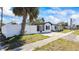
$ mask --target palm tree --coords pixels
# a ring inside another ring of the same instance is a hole
[[[2,24],[3,16],[3,7],[0,7],[1,11],[1,16],[0,27],[0,32],[2,35],[2,30],[1,30],[3,23]]]
[[[45,21],[44,18],[39,18],[37,19],[30,24],[34,25],[43,25]]]
[[[45,22],[44,18],[42,18],[43,24]]]
[[[39,13],[39,11],[37,7],[13,7],[13,13],[17,16],[23,16],[23,18],[21,28],[21,35],[24,35],[26,23],[27,16],[29,16],[29,19],[31,23],[36,17],[37,19],[37,17]]]

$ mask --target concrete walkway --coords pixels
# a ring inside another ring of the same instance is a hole
[[[62,37],[65,36],[69,35],[75,31],[73,31],[68,33],[67,33],[53,37],[51,37],[47,39],[41,40],[33,43],[27,44],[23,46],[12,50],[13,51],[31,51],[38,47],[44,46],[45,45],[55,40],[57,40],[57,39]]]
[[[79,42],[79,35],[78,35],[70,34],[72,35],[68,35],[61,38],[71,41],[78,42]]]
[[[52,37],[58,36],[63,34],[65,33],[59,32],[50,32],[52,33],[47,33],[41,34],[45,36],[51,36],[49,37],[53,36]]]

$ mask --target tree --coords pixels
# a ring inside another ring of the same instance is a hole
[[[0,27],[0,32],[2,35],[2,28],[1,30],[3,23],[2,25],[3,15],[3,7],[0,7],[1,11],[1,16]]]
[[[60,24],[65,30],[65,26],[68,26],[68,23],[66,22],[60,22],[57,24]]]
[[[3,42],[7,39],[6,38],[2,33],[2,29],[3,21],[3,7],[0,7],[1,11],[1,15],[0,26],[0,42],[4,41]]]
[[[30,24],[35,25],[40,25],[44,24],[45,20],[44,22],[44,18],[39,18],[37,19]]]
[[[45,22],[44,18],[42,18],[42,21]]]
[[[26,23],[27,16],[29,16],[30,23],[31,22],[35,19],[36,19],[39,13],[39,9],[36,7],[13,7],[13,13],[17,16],[22,16],[23,18],[21,28],[21,35],[24,35]]]
[[[66,22],[63,24],[66,26],[68,26],[68,23]]]

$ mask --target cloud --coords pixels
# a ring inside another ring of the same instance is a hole
[[[48,17],[49,16],[46,16],[50,19],[52,19],[51,23],[52,22],[54,23],[63,22],[68,22],[68,21],[70,18],[70,16],[76,14],[77,13],[79,13],[74,10],[70,9],[66,9],[62,10],[59,8],[53,8],[46,11],[46,13],[50,15],[53,15]],[[78,16],[79,16],[79,15],[78,14]],[[76,15],[76,17],[77,17],[77,16]]]
[[[53,7],[50,9],[61,11],[61,8],[57,7]]]
[[[68,9],[70,10],[65,10],[61,12],[61,13],[66,15],[71,14],[69,15],[74,14],[77,12],[73,10]]]
[[[46,20],[46,22],[50,22],[54,24],[61,22],[61,20],[51,15],[45,18]]]
[[[69,17],[73,19],[73,21],[72,19],[73,23],[74,24],[78,24],[79,26],[79,13],[75,14],[74,14]],[[70,18],[69,20],[69,26],[70,24]]]
[[[3,10],[3,14],[7,16],[14,16],[14,15],[10,9],[10,7],[4,7]]]
[[[79,14],[74,14],[70,16],[70,18],[77,19],[79,19]]]
[[[55,9],[55,10],[50,9],[45,12],[48,14],[53,14],[57,15],[66,16],[69,14],[75,14],[77,12],[75,11],[70,9],[66,10]]]

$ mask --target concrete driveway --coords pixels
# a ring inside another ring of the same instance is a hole
[[[53,37],[65,34],[66,33],[56,32],[53,32],[49,33],[45,33],[41,35],[50,36],[51,37],[52,36]]]

